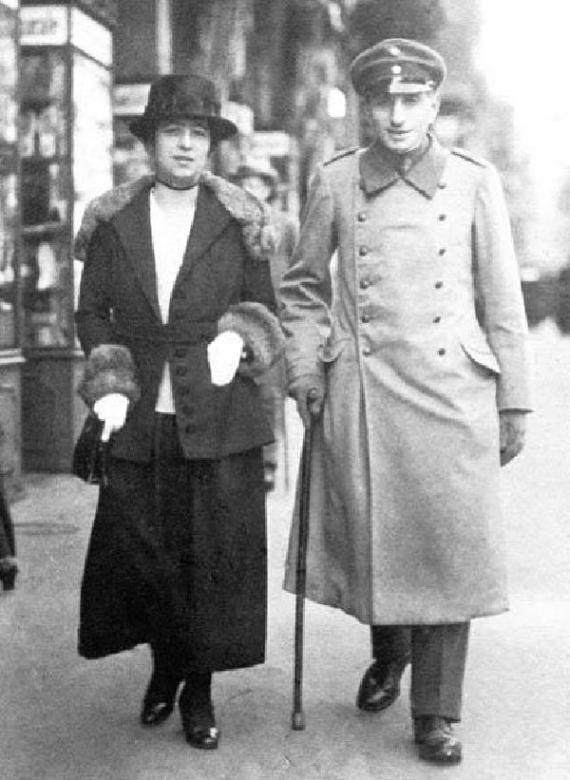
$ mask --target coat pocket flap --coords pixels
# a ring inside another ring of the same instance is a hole
[[[462,341],[461,346],[468,357],[476,363],[484,367],[498,375],[502,372],[497,360],[490,348],[479,344],[475,345],[466,341]]]
[[[334,341],[328,341],[318,347],[317,353],[320,360],[326,363],[333,362],[340,354],[350,337],[345,337]]]

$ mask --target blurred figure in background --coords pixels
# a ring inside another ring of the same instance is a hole
[[[0,478],[0,580],[5,591],[12,590],[15,586],[15,582],[18,569],[17,562],[15,557],[16,553],[15,538],[12,520],[7,498],[5,494],[3,483]]]
[[[278,207],[279,174],[267,161],[251,158],[240,166],[233,177],[233,181],[266,205],[271,207],[271,221],[276,233],[275,251],[270,260],[271,279],[276,297],[279,302],[279,289],[283,275],[289,266],[299,232],[298,220]],[[273,428],[275,441],[264,448],[264,469],[266,490],[273,490],[279,459],[279,446],[284,443],[285,431],[285,417],[286,379],[284,359],[281,359],[259,379],[263,400],[264,410]]]

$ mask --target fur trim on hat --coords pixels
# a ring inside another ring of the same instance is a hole
[[[231,306],[218,322],[218,333],[230,330],[236,332],[243,338],[247,357],[242,360],[237,372],[244,376],[255,377],[261,375],[267,370],[280,358],[284,351],[285,341],[278,319],[262,304],[258,302],[244,302]]]
[[[200,183],[210,188],[222,205],[241,226],[245,246],[251,258],[257,260],[269,260],[276,246],[276,230],[272,224],[271,210],[252,195],[221,177],[215,175],[205,170],[200,177]],[[120,211],[142,190],[151,186],[154,180],[153,176],[147,175],[118,186],[91,201],[86,208],[75,240],[74,255],[77,260],[85,261],[89,242],[99,222],[107,221]]]
[[[130,350],[123,345],[111,344],[102,344],[92,350],[87,360],[83,376],[79,384],[77,392],[91,409],[96,401],[109,393],[120,393],[128,397],[132,404],[140,399],[140,389],[135,377],[136,372],[135,365]]]

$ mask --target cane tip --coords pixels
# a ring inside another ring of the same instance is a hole
[[[292,717],[292,730],[300,731],[305,729],[305,718],[303,712],[293,712]]]

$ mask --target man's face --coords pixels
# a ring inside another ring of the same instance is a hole
[[[374,93],[369,95],[366,103],[370,121],[375,135],[382,145],[395,154],[404,155],[410,153],[419,147],[436,117],[439,105],[439,100],[436,94],[432,90],[425,92],[402,94],[389,94],[385,92]]]
[[[159,124],[154,136],[154,144],[150,146],[149,151],[152,158],[157,179],[175,188],[183,189],[192,186],[197,183],[200,175],[205,168],[210,147],[210,133],[206,122],[190,119],[175,119]]]

